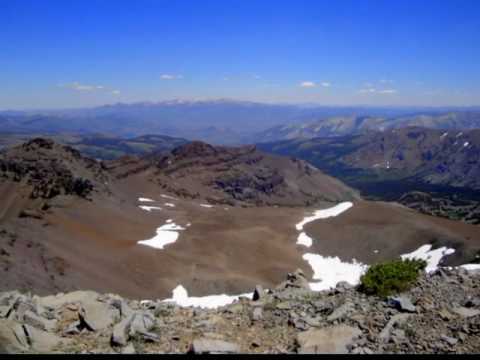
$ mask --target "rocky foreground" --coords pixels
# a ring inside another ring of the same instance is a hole
[[[113,294],[102,295],[89,291],[79,291],[54,296],[40,297],[15,291],[0,293],[0,353],[6,353],[262,353],[349,353],[362,354],[387,353],[480,353],[480,272],[468,272],[464,269],[452,270],[440,269],[428,275],[423,275],[410,291],[387,299],[366,295],[345,283],[339,284],[336,289],[323,292],[313,292],[308,289],[308,282],[300,271],[288,275],[286,281],[273,290],[265,291],[259,285],[254,292],[253,299],[243,298],[233,304],[217,309],[183,308],[167,302],[128,300]]]

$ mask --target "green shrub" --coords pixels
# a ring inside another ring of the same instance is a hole
[[[387,296],[393,293],[405,291],[418,279],[419,272],[424,270],[427,264],[425,260],[415,259],[411,260],[409,259],[400,259],[372,265],[361,278],[361,284],[360,289],[368,294],[383,296]]]

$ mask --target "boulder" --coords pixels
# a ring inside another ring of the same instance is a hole
[[[396,308],[400,311],[405,312],[409,312],[413,313],[416,312],[416,307],[414,306],[409,298],[405,296],[401,296],[397,297],[390,297],[388,300],[389,305]]]
[[[390,338],[392,329],[396,326],[400,324],[405,322],[411,315],[409,314],[396,314],[389,320],[384,328],[379,335],[379,339],[384,342],[388,342]]]
[[[479,315],[480,314],[480,310],[464,307],[455,307],[451,310],[462,317],[467,318]]]
[[[355,307],[353,303],[349,302],[345,302],[345,303],[333,311],[327,318],[328,321],[332,321],[338,320],[343,318],[349,313],[353,311]]]
[[[54,351],[59,345],[68,343],[71,341],[68,339],[63,339],[60,337],[42,330],[37,329],[29,325],[23,325],[24,330],[33,351],[41,353],[46,353]]]
[[[128,344],[128,345],[123,348],[122,347],[121,354],[136,354],[136,351],[134,345],[131,343]]]
[[[79,304],[79,319],[88,330],[97,331],[107,328],[116,322],[120,317],[120,313],[118,309],[106,302],[98,301],[99,296],[96,292],[90,291],[76,291],[68,294],[61,294],[54,296],[49,296],[38,299],[38,304],[48,308],[59,308],[63,305],[68,304]]]
[[[263,311],[261,307],[256,307],[253,309],[252,316],[252,320],[257,321],[263,320]]]
[[[17,353],[24,352],[28,351],[30,346],[27,338],[23,328],[20,324],[14,321],[6,319],[0,319],[0,353]]]
[[[23,322],[26,324],[30,325],[38,329],[50,332],[54,331],[56,329],[57,321],[55,320],[51,320],[45,319],[37,315],[28,309],[24,314],[23,318]]]
[[[328,327],[320,329],[312,329],[302,332],[297,335],[297,340],[298,346],[297,352],[303,354],[343,354],[348,353],[347,345],[348,345],[357,337],[361,334],[361,331],[357,328],[344,325],[339,325],[337,326]]]
[[[130,326],[135,316],[136,315],[132,313],[130,316],[124,319],[114,326],[111,341],[112,345],[117,346],[115,345],[122,346],[126,346],[129,339],[129,336]]]
[[[152,330],[156,324],[154,316],[148,312],[136,312],[133,317],[130,327],[129,333],[131,337],[138,333],[139,334],[145,334]]]
[[[234,343],[221,340],[205,338],[200,338],[194,340],[190,348],[189,352],[196,354],[229,354],[240,353],[240,346]]]

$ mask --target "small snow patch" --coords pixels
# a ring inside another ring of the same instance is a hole
[[[465,264],[458,267],[468,270],[466,271],[473,271],[480,270],[480,264]]]
[[[311,247],[313,242],[311,238],[304,232],[301,232],[297,239],[297,244],[306,246],[307,247]]]
[[[163,249],[167,245],[173,243],[178,239],[179,235],[178,231],[186,230],[184,228],[175,224],[171,222],[172,223],[167,223],[163,225],[156,230],[156,235],[151,239],[136,242],[141,245],[152,247],[158,249]]]
[[[400,256],[403,259],[422,259],[427,262],[427,266],[425,270],[428,273],[436,270],[438,267],[443,257],[449,255],[454,254],[455,250],[451,248],[443,247],[437,248],[439,249],[431,250],[433,245],[428,244],[422,246],[418,249],[410,253],[405,254]]]
[[[138,201],[141,202],[154,202],[154,200],[147,198],[140,197],[139,199],[138,197]]]
[[[159,195],[163,198],[174,200],[178,200],[179,199],[175,199],[177,198],[164,194]]]
[[[337,216],[344,212],[353,206],[353,203],[349,202],[344,202],[337,205],[327,209],[318,210],[314,212],[314,215],[306,217],[300,222],[296,224],[296,228],[298,231],[302,231],[304,226],[308,223],[320,219],[324,219]]]
[[[154,206],[146,206],[142,205],[138,207],[141,208],[143,210],[150,212],[153,210],[162,210],[162,208]]]
[[[465,142],[464,145],[464,147],[468,147],[469,146],[469,142]]]
[[[238,295],[228,295],[224,294],[216,295],[211,295],[200,297],[189,297],[186,289],[182,285],[178,285],[172,292],[172,298],[163,300],[163,302],[173,302],[182,307],[188,307],[190,306],[213,309],[233,303],[236,299],[237,300],[241,297],[247,297],[252,298],[254,294],[249,293]]]
[[[175,207],[175,204],[171,203],[164,203],[165,206],[171,207]]]
[[[207,204],[200,204],[201,207],[209,208],[213,208],[213,205]]]
[[[345,281],[352,285],[358,284],[363,273],[367,270],[368,266],[358,262],[354,258],[351,263],[342,261],[337,257],[325,257],[318,254],[307,253],[303,255],[303,259],[308,262],[314,272],[313,279],[318,281],[309,283],[311,290],[316,291],[321,291],[333,288],[340,282]]]

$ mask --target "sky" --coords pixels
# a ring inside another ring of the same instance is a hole
[[[227,98],[266,102],[297,103],[312,103],[324,105],[421,106],[459,106],[480,105],[480,0],[226,0],[0,0],[0,109],[60,108],[94,106],[110,103],[191,99]]]

